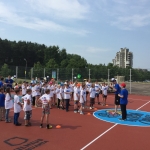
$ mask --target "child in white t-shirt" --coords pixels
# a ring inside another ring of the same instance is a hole
[[[56,92],[57,104],[57,108],[60,109],[60,98],[59,100],[60,96],[60,85],[58,85],[55,91]]]
[[[62,110],[66,109],[64,107],[64,85],[62,83],[60,86],[59,98],[60,100],[60,106]]]
[[[95,103],[95,92],[96,94],[95,86],[96,85],[92,84],[90,90],[89,89],[90,95],[90,109],[93,109],[95,107],[93,106]]]
[[[108,89],[108,86],[104,83],[103,82],[102,91],[103,101],[102,105],[105,106],[106,105],[107,95],[108,91],[107,93]]]
[[[18,122],[18,120],[21,110],[22,104],[20,103],[19,96],[18,96],[20,92],[20,90],[19,89],[15,89],[16,96],[15,94],[14,97],[14,125],[18,126],[22,125]]]
[[[40,91],[40,82],[37,82],[37,83],[34,88],[35,88],[35,107],[38,107],[37,102],[41,94]]]
[[[24,109],[25,115],[24,119],[25,121],[25,126],[31,126],[30,119],[31,119],[32,111],[32,102],[31,95],[32,91],[33,90],[29,89],[27,90],[27,94],[23,97],[22,98],[24,102],[23,111]]]
[[[13,102],[11,96],[11,90],[8,86],[6,89],[5,102],[5,108],[6,112],[5,117],[5,121],[6,123],[10,123],[11,122],[9,118],[9,113],[11,108],[13,108]]]
[[[80,112],[80,114],[85,114],[83,112],[83,108],[85,104],[86,100],[86,93],[85,84],[83,84],[82,87],[80,94],[80,101],[79,101],[81,104],[80,108],[78,112]]]
[[[26,82],[24,81],[22,85],[22,96],[25,96],[26,95],[27,85],[26,87]]]
[[[46,128],[49,129],[53,127],[49,125],[49,121],[50,107],[50,103],[51,99],[49,93],[50,95],[50,91],[48,88],[45,92],[45,94],[39,98],[38,102],[42,103],[42,110],[43,114],[41,118],[41,123],[40,128],[43,128],[43,122],[45,115],[46,117],[46,121],[47,125]]]
[[[75,83],[74,90],[74,113],[77,113],[78,111],[78,103],[80,99],[80,84]]]

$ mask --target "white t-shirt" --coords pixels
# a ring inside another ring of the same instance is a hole
[[[35,90],[36,96],[40,96],[41,95],[40,90],[40,86],[39,85],[35,85]]]
[[[80,101],[78,102],[83,103],[86,101],[86,90],[84,89],[82,89],[80,93]]]
[[[51,100],[50,96],[48,95],[50,94],[44,94],[44,95],[40,97],[41,101],[43,105],[48,105]]]
[[[27,86],[27,89],[32,89],[32,87],[31,86]]]
[[[107,95],[108,86],[102,86],[102,91],[104,95]]]
[[[87,82],[86,85],[87,90],[89,91],[90,87],[91,87],[91,83]]]
[[[74,100],[79,100],[78,96],[79,98],[80,96],[80,88],[76,88],[78,87],[74,88]]]
[[[21,111],[21,107],[18,103],[20,102],[19,97],[18,95],[14,95],[14,113],[19,113]]]
[[[90,91],[90,98],[95,98],[95,92],[96,94],[95,88],[90,88],[89,93]]]
[[[31,95],[27,94],[21,98],[25,99],[24,100],[24,104],[23,109],[24,111],[28,111],[32,110],[32,104]],[[30,104],[28,106],[27,101],[28,99],[30,102]]]
[[[95,87],[96,93],[99,93],[101,88],[100,89],[100,85],[99,84],[95,84]]]
[[[57,98],[61,97],[60,96],[60,89],[58,88],[57,87],[56,92]]]
[[[5,109],[9,109],[13,108],[13,102],[11,96],[7,93],[5,97]]]
[[[32,87],[31,91],[32,89],[32,97],[35,97],[36,95],[35,87],[36,86]]]
[[[26,87],[23,83],[22,85],[22,95],[25,95],[26,93]]]
[[[50,89],[50,95],[49,93],[50,97],[53,97],[54,92],[53,94],[54,88],[53,84],[51,87],[49,84],[48,89]]]
[[[64,90],[61,86],[59,94],[59,98],[60,100],[64,99]]]
[[[64,99],[70,99],[72,97],[70,95],[72,91],[71,90],[70,88],[66,88],[65,86],[64,93]],[[66,92],[67,92],[67,93],[66,94]]]

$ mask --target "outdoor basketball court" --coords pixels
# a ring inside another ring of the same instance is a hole
[[[39,128],[40,124],[40,119],[42,112],[41,108],[33,108],[32,125],[31,127],[25,127],[23,118],[25,113],[22,110],[20,117],[20,121],[23,125],[19,127],[12,124],[14,123],[5,123],[4,121],[0,122],[0,150],[33,150],[31,149],[40,150],[99,150],[97,149],[106,150],[144,150],[150,150],[150,141],[149,143],[150,135],[150,96],[145,96],[129,95],[128,112],[128,117],[127,121],[120,121],[117,119],[121,117],[119,112],[117,116],[113,114],[114,104],[114,94],[108,96],[107,102],[108,106],[94,105],[99,110],[93,110],[85,109],[85,115],[75,114],[73,112],[73,106],[70,107],[70,111],[66,113],[65,111],[54,108],[51,111],[50,118],[50,122],[53,126],[53,129],[46,130],[46,123],[43,129]],[[56,129],[56,125],[61,125],[61,129]],[[10,114],[11,118],[13,118],[13,109]],[[72,106],[74,101],[71,101]],[[86,114],[91,113],[91,116]]]

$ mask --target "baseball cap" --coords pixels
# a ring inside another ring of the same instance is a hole
[[[67,82],[63,83],[66,85],[67,85]]]
[[[126,86],[126,84],[125,83],[121,83],[120,86],[125,88]]]

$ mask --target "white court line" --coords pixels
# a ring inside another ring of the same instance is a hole
[[[137,109],[136,110],[136,111],[140,109],[149,103],[150,103],[150,101],[149,101]]]
[[[114,125],[104,132],[92,141],[84,147],[80,150],[83,150],[93,143],[102,136],[112,129],[119,124],[116,124]]]
[[[118,125],[117,123],[111,127],[97,137],[85,146],[79,150],[84,150],[85,149],[97,140],[108,132],[112,129]],[[150,103],[150,101],[149,101],[137,109],[136,110],[136,111],[140,109],[149,103]]]

